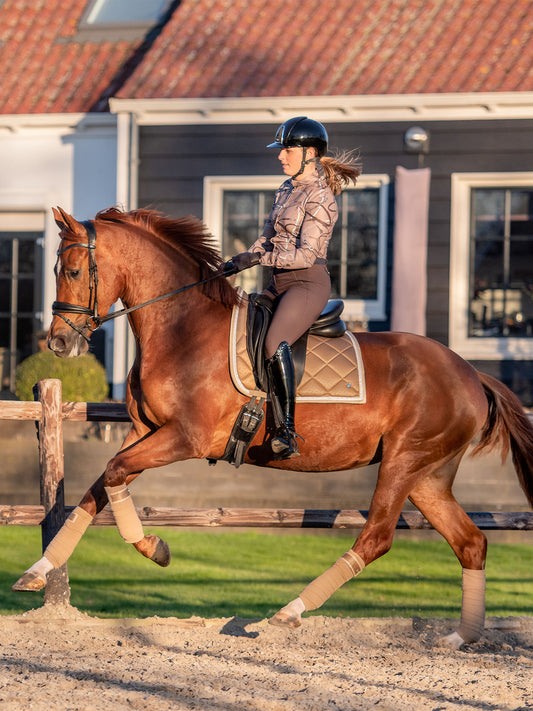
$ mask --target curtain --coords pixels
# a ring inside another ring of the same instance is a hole
[[[425,335],[426,331],[427,263],[427,245],[430,178],[430,168],[411,170],[398,166],[396,170],[395,183],[395,212],[393,258],[391,330],[396,331],[408,332]]]

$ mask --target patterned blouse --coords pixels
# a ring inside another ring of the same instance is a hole
[[[318,173],[297,180],[287,179],[276,192],[273,208],[265,224],[262,235],[247,251],[261,253],[261,265],[287,269],[301,269],[311,267],[318,258],[326,259],[328,246],[338,214],[337,204],[334,196],[324,178]]]

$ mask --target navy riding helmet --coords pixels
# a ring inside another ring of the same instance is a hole
[[[298,146],[305,148],[309,147],[313,147],[317,150],[318,158],[326,154],[328,147],[328,135],[324,126],[319,122],[303,116],[289,119],[280,125],[276,133],[274,142],[268,145],[269,148],[288,148]]]

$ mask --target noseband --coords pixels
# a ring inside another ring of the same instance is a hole
[[[89,338],[87,334],[96,331],[106,322],[185,291],[191,288],[202,285],[216,278],[224,276],[223,272],[219,271],[204,279],[182,287],[129,308],[124,308],[101,317],[98,312],[98,271],[95,254],[96,244],[96,230],[92,221],[84,221],[79,223],[84,226],[87,234],[87,242],[81,242],[70,244],[57,252],[58,257],[68,250],[75,247],[83,247],[88,249],[89,267],[89,306],[83,306],[66,302],[54,301],[52,305],[52,314],[60,318],[88,342]],[[88,316],[85,325],[80,327],[75,324],[63,314],[84,315]]]

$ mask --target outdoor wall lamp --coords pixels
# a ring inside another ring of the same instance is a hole
[[[423,163],[423,155],[429,153],[429,142],[430,144],[429,133],[424,128],[417,126],[412,126],[405,131],[403,139],[405,153],[418,154],[418,163],[420,168]]]

